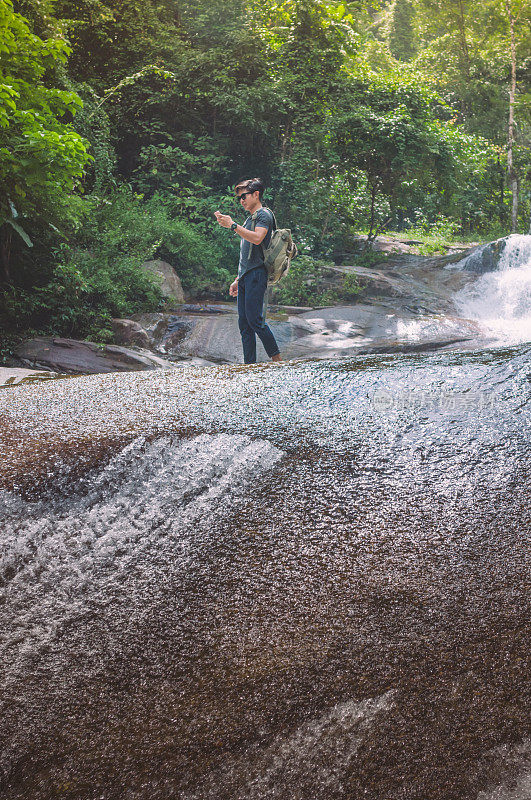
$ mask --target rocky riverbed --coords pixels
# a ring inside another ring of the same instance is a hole
[[[136,337],[140,327],[158,352],[131,350],[140,358],[179,358],[166,369],[144,363],[132,371],[127,361],[105,374],[69,375],[32,385],[22,383],[0,392],[0,791],[6,800],[528,800],[531,785],[531,728],[529,723],[529,532],[531,528],[529,237],[511,237],[503,246],[496,271],[485,269],[485,252],[472,253],[469,263],[448,261],[433,268],[424,259],[401,272],[373,271],[363,301],[343,309],[286,309],[284,345],[295,357],[291,362],[250,365],[191,363],[194,341],[213,357],[220,342],[224,360],[236,325],[226,307],[181,307],[175,316],[137,320],[130,329]],[[58,353],[69,348],[65,340],[48,343],[59,371]],[[88,348],[87,358],[102,372],[101,351]],[[319,358],[304,357],[318,341]],[[363,352],[363,348],[387,348],[385,352]]]
[[[496,271],[510,238],[478,247],[457,249],[441,256],[427,257],[415,254],[414,246],[382,238],[376,246],[388,255],[385,264],[372,269],[344,263],[328,270],[324,278],[332,288],[346,274],[354,274],[363,288],[356,302],[346,305],[322,308],[299,308],[269,305],[268,320],[274,331],[285,359],[343,357],[354,354],[422,351],[453,347],[475,347],[486,339],[478,319],[470,318],[456,307],[455,296],[465,287],[478,281],[483,273]],[[76,374],[180,367],[192,365],[241,363],[241,346],[234,302],[208,304],[181,303],[172,312],[136,315],[131,319],[113,321],[115,344],[101,345],[68,339],[43,337],[22,343],[11,366],[17,369],[50,370],[56,373]],[[4,372],[4,380],[24,380],[22,374]],[[268,359],[258,342],[258,360]],[[342,262],[348,261],[348,255],[342,254]]]
[[[117,800],[261,800],[272,796],[285,800],[527,800],[531,780],[529,708],[529,556],[531,454],[529,440],[529,345],[485,350],[374,355],[278,364],[235,365],[80,376],[0,392],[0,791],[7,800]]]

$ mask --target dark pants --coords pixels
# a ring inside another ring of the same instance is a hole
[[[265,267],[257,267],[246,272],[238,282],[238,316],[239,328],[242,339],[244,358],[244,363],[256,363],[256,334],[258,335],[269,357],[279,354],[279,349],[273,333],[263,319],[263,309],[264,297],[267,286],[267,273]]]

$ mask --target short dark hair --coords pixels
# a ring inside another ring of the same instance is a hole
[[[234,188],[236,193],[237,189],[244,188],[248,191],[252,193],[259,191],[259,199],[262,200],[263,194],[265,190],[265,186],[263,181],[259,178],[251,178],[253,179],[244,178],[237,182]]]

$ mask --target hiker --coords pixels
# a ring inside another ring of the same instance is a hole
[[[249,215],[242,226],[233,221],[231,217],[216,211],[215,215],[219,224],[241,237],[238,275],[229,288],[229,295],[238,298],[238,319],[243,348],[244,364],[256,363],[256,335],[258,335],[269,357],[274,361],[282,361],[276,340],[269,326],[265,323],[263,313],[264,298],[268,280],[268,275],[264,262],[263,248],[268,248],[274,224],[272,212],[262,206],[264,184],[259,178],[240,180],[234,188],[236,196],[242,206]]]

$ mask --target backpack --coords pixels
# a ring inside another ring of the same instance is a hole
[[[298,250],[292,239],[291,233],[291,229],[278,229],[275,216],[270,208],[262,207],[272,215],[273,225],[269,246],[265,248],[261,244],[264,260],[264,264],[268,273],[268,284],[272,284],[276,283],[287,274],[291,264],[291,260],[297,255]],[[256,217],[257,211],[251,216],[251,231],[255,230]]]

